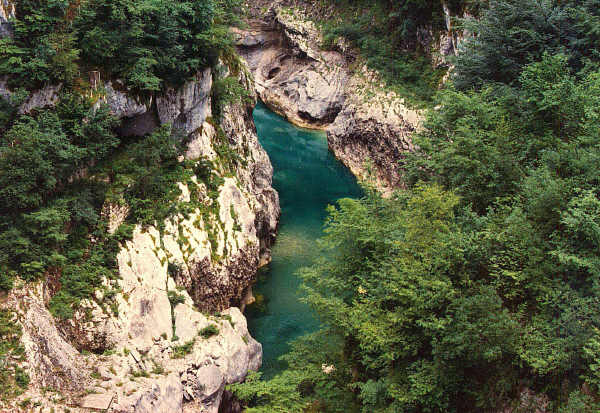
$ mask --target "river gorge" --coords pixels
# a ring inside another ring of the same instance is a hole
[[[325,135],[322,131],[307,130],[294,126],[259,103],[254,111],[254,118],[260,143],[269,155],[274,169],[273,186],[279,192],[281,211],[279,233],[272,251],[272,263],[261,269],[255,291],[265,301],[248,309],[249,332],[263,347],[263,365],[261,370],[265,377],[270,377],[286,366],[276,359],[286,352],[290,341],[302,334],[312,332],[318,328],[319,322],[308,306],[300,301],[298,269],[309,265],[318,257],[319,251],[316,240],[320,237],[327,206],[333,204],[338,198],[360,196],[361,190],[352,174],[329,152]]]

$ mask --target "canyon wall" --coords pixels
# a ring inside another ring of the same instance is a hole
[[[258,268],[270,260],[270,248],[275,238],[279,217],[279,197],[271,185],[273,170],[267,155],[258,142],[251,114],[254,102],[231,104],[222,109],[219,119],[212,118],[211,95],[214,70],[206,69],[180,87],[142,100],[123,91],[118,80],[104,81],[98,104],[106,103],[114,115],[122,120],[121,133],[135,135],[146,134],[160,124],[169,123],[184,131],[188,141],[186,159],[212,162],[223,181],[217,191],[210,194],[205,184],[195,178],[180,186],[182,193],[179,201],[184,204],[196,196],[205,207],[171,217],[160,227],[136,225],[131,240],[124,242],[118,256],[119,280],[105,282],[117,293],[109,310],[102,305],[103,293],[98,291],[94,300],[84,301],[71,320],[60,321],[52,317],[47,308],[52,289],[43,282],[17,285],[2,301],[1,306],[14,311],[16,324],[21,327],[26,359],[21,364],[31,378],[29,389],[10,405],[0,403],[0,411],[23,411],[17,403],[26,401],[44,411],[179,412],[218,412],[225,384],[241,381],[250,370],[256,370],[261,366],[262,348],[248,333],[245,319],[240,310],[252,296],[249,290]],[[19,109],[23,113],[57,104],[60,85],[35,92]],[[111,232],[116,230],[128,214],[128,205],[107,203],[102,210]],[[220,167],[223,162],[217,148],[224,140],[241,158],[230,171]],[[250,85],[243,70],[239,81]],[[0,85],[4,96],[12,92]],[[220,67],[219,74],[228,69]]]
[[[406,154],[414,149],[410,135],[419,128],[423,114],[407,105],[403,98],[387,88],[379,75],[363,64],[351,46],[340,39],[331,50],[322,50],[322,33],[315,21],[324,20],[336,10],[319,2],[308,2],[301,0],[262,1],[247,3],[250,13],[247,29],[234,31],[240,55],[247,61],[255,80],[255,88],[260,99],[273,110],[298,126],[325,130],[331,151],[359,178],[370,178],[384,194],[401,186],[402,171],[399,162]],[[422,42],[435,58],[435,66],[448,65],[448,56],[454,55],[462,35],[454,32],[447,7],[447,31],[437,36],[426,30],[419,34]]]

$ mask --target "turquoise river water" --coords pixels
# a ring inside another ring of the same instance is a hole
[[[299,301],[300,295],[298,289],[300,281],[296,274],[298,269],[311,264],[318,254],[315,240],[321,236],[327,205],[334,204],[337,199],[360,196],[361,191],[354,177],[328,150],[325,132],[297,128],[259,103],[254,111],[254,118],[260,142],[267,152],[274,167],[274,187],[279,193],[282,212],[278,236],[272,252],[272,263],[261,269],[254,291],[258,298],[264,297],[264,305],[253,305],[247,313],[250,332],[263,346],[263,377],[270,378],[286,366],[276,359],[288,350],[290,341],[303,334],[314,331],[319,327],[319,321],[307,305]]]

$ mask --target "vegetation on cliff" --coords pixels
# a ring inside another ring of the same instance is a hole
[[[68,85],[85,86],[80,73],[98,69],[108,77],[119,78],[125,81],[127,88],[137,92],[150,92],[159,90],[167,85],[179,85],[203,67],[214,65],[223,51],[232,51],[232,44],[228,31],[228,26],[238,18],[234,13],[239,7],[240,0],[165,1],[155,0],[93,0],[83,1],[61,0],[21,0],[17,9],[17,15],[14,24],[14,38],[0,39],[0,74],[9,76],[9,85],[34,89],[46,84],[63,82]]]
[[[236,19],[233,12],[240,4],[235,0],[177,1],[135,0],[108,1],[24,0],[19,2],[12,38],[0,39],[0,75],[7,76],[8,85],[17,88],[9,98],[0,98],[0,215],[0,290],[10,290],[16,277],[28,281],[45,279],[54,294],[49,306],[53,314],[61,318],[70,318],[81,299],[93,298],[95,290],[102,289],[101,300],[108,311],[116,291],[109,281],[116,278],[116,257],[120,242],[131,236],[132,224],[157,225],[174,212],[187,212],[177,201],[181,192],[177,182],[187,182],[195,174],[206,181],[210,191],[215,189],[214,164],[181,162],[184,137],[167,125],[144,137],[123,137],[118,134],[119,123],[109,112],[108,107],[97,102],[103,90],[91,90],[84,73],[98,69],[106,76],[122,78],[129,93],[148,93],[184,82],[201,68],[216,64],[219,56],[232,54],[233,44],[225,29]],[[57,105],[24,114],[18,109],[34,89],[62,82]],[[101,210],[106,201],[128,205],[129,215],[125,224],[113,234],[107,233],[108,218]]]
[[[324,31],[324,46],[333,47],[339,37],[344,38],[357,48],[368,66],[378,72],[389,86],[414,105],[425,106],[430,103],[447,70],[445,64],[435,68],[432,61],[438,51],[432,49],[441,33],[447,32],[444,3],[452,15],[459,15],[466,9],[477,12],[480,2],[471,0],[453,0],[449,1],[433,0],[370,1],[364,0],[327,0],[323,3],[334,5],[335,11],[334,16],[323,23]]]
[[[20,341],[21,337],[21,328],[15,324],[14,320],[15,316],[14,311],[1,309],[0,310],[0,401],[4,401],[9,400],[23,392],[27,387],[29,383],[29,376],[18,364],[23,361],[25,350]]]
[[[249,412],[296,411],[349,412],[463,412],[498,411],[527,402],[546,404],[550,412],[598,412],[600,341],[600,169],[600,48],[597,39],[600,17],[598,0],[580,2],[495,0],[481,11],[481,20],[468,22],[476,37],[468,39],[457,62],[454,81],[437,94],[422,131],[414,137],[420,149],[403,161],[407,188],[386,200],[368,187],[362,200],[341,200],[336,208],[331,207],[322,241],[323,258],[301,272],[307,299],[325,324],[321,331],[297,341],[286,358],[288,370],[271,380],[262,382],[257,375],[232,389],[245,403]],[[550,27],[529,21],[540,13],[567,23]],[[536,397],[521,398],[526,388]]]

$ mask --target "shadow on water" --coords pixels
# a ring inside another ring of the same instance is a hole
[[[278,237],[272,252],[273,262],[259,272],[259,279],[254,290],[259,300],[264,296],[264,305],[252,305],[247,314],[250,332],[263,346],[263,375],[268,379],[286,367],[276,359],[289,349],[289,342],[300,335],[314,331],[319,327],[319,321],[308,306],[300,302],[298,289],[300,281],[295,272],[300,268],[311,264],[318,254],[315,241],[321,236],[323,222],[326,216],[326,206],[334,203],[339,198],[360,196],[361,191],[353,175],[329,152],[324,132],[297,128],[259,103],[253,112],[260,142],[269,155],[274,168],[274,187],[279,192],[282,211]]]

